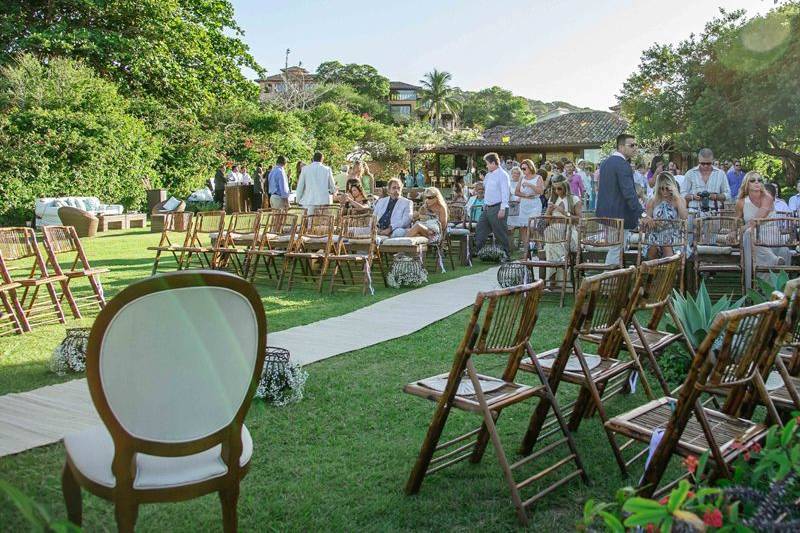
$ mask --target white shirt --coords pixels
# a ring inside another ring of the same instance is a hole
[[[730,187],[725,173],[720,169],[714,167],[706,183],[702,178],[698,166],[688,171],[685,176],[685,195],[695,195],[705,191],[710,193],[723,194],[725,202],[732,202]],[[700,201],[689,201],[689,208],[700,208]]]
[[[238,183],[241,179],[241,175],[239,172],[229,171],[226,176],[226,179],[228,183]]]
[[[241,176],[240,183],[243,185],[252,185],[253,181],[251,177],[248,173],[242,173]]]
[[[331,169],[319,162],[312,162],[311,164],[304,166],[299,177],[296,192],[298,203],[305,207],[323,205],[330,205],[332,202],[331,196],[336,190]]]
[[[500,167],[487,174],[484,179],[484,189],[485,187],[484,202],[484,206],[492,206],[498,204],[504,209],[509,207],[510,189],[510,178],[508,173]]]
[[[789,209],[790,211],[795,212],[799,210],[800,210],[800,193],[798,193],[790,198],[788,203]]]
[[[792,211],[787,203],[780,198],[774,198],[774,206],[773,208],[775,212],[787,212]]]
[[[576,173],[580,175],[584,186],[584,190],[588,193],[592,190],[592,180],[590,176],[586,172],[582,170],[577,170]]]

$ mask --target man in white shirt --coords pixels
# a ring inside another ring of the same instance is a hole
[[[239,183],[242,185],[252,185],[253,181],[247,170],[246,166],[242,166]]]
[[[686,172],[685,179],[685,197],[688,203],[688,207],[704,211],[708,211],[716,206],[720,207],[725,202],[732,202],[731,194],[727,176],[721,169],[714,167],[714,159],[713,152],[707,148],[703,148],[698,153],[699,165]]]
[[[312,215],[317,206],[328,205],[332,204],[332,196],[336,191],[336,189],[331,168],[323,164],[323,154],[320,152],[315,152],[311,164],[304,166],[300,174],[296,190],[296,195],[298,203],[307,209],[308,214]]]
[[[388,182],[388,195],[379,199],[374,206],[374,215],[377,220],[378,230],[378,235],[386,237],[403,237],[411,226],[413,213],[413,202],[401,196],[402,188],[402,182],[397,178],[391,178]]]
[[[798,181],[796,185],[796,189],[799,193],[789,198],[788,207],[791,212],[796,213],[800,210],[800,181]]]
[[[226,181],[229,183],[237,183],[241,180],[241,176],[238,165],[233,165],[226,175]]]
[[[592,187],[592,182],[591,178],[586,171],[586,163],[584,159],[579,159],[577,163],[577,170],[576,172],[581,178],[587,198],[591,195]]]
[[[484,207],[476,228],[476,244],[478,251],[483,247],[490,232],[494,235],[496,241],[505,252],[507,258],[510,257],[510,251],[506,220],[506,212],[509,206],[510,190],[510,180],[509,175],[501,166],[500,159],[497,153],[492,152],[484,156],[488,172],[483,181],[484,185]]]

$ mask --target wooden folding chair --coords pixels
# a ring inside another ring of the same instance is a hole
[[[613,270],[622,267],[624,244],[623,219],[596,217],[586,218],[582,217],[579,222],[578,231],[578,244],[575,262],[572,269],[573,275],[573,292],[575,294],[582,278],[586,272],[597,272]],[[614,248],[620,248],[620,263],[614,264],[605,264],[605,258],[607,253]]]
[[[452,269],[455,270],[455,264],[453,254],[454,247],[452,243],[458,243],[458,253],[459,261],[462,265],[471,266],[470,247],[470,230],[466,226],[466,211],[463,203],[450,203],[448,207],[447,249]]]
[[[237,212],[228,216],[227,229],[217,236],[212,232],[209,236],[214,244],[211,249],[216,258],[216,269],[229,270],[246,279],[249,269],[247,263],[248,256],[247,252],[258,240],[259,223],[260,213],[256,212]]]
[[[253,283],[258,273],[259,264],[263,264],[264,270],[267,276],[272,281],[273,272],[277,281],[280,277],[277,262],[277,258],[282,258],[294,245],[298,229],[298,218],[302,215],[290,214],[283,211],[260,210],[258,238],[247,252],[248,256],[247,264],[249,269],[248,278]]]
[[[572,225],[569,218],[557,216],[538,216],[531,217],[528,223],[528,234],[529,242],[526,247],[526,258],[520,261],[521,263],[540,270],[540,278],[550,282],[548,276],[550,270],[557,276],[560,271],[562,275],[559,307],[563,307],[567,284],[567,278],[571,278],[570,268]],[[536,248],[536,256],[531,256],[530,251],[530,243],[534,243]],[[557,252],[553,258],[553,250],[558,251],[563,249],[563,255]],[[541,269],[545,269],[545,275],[541,276]],[[550,260],[546,257],[551,254]]]
[[[569,429],[576,432],[582,419],[597,411],[603,424],[609,420],[604,403],[619,393],[628,391],[634,384],[633,371],[638,377],[649,400],[655,398],[628,332],[628,324],[631,307],[636,304],[630,300],[636,270],[633,266],[603,273],[585,278],[577,295],[571,320],[560,347],[539,354],[539,360],[548,376],[551,389],[556,392],[560,383],[565,382],[580,386],[578,398],[566,408],[571,408]],[[523,452],[529,451],[543,430],[547,430],[554,424],[553,420],[547,421],[540,412],[532,420],[523,442]],[[606,429],[606,435],[620,469],[624,475],[626,471],[626,465],[619,447],[610,431]],[[580,343],[581,339],[598,344],[598,355],[584,353]],[[536,372],[535,364],[524,360],[519,367],[522,371]],[[627,360],[617,359],[623,342],[630,356]]]
[[[97,304],[100,309],[104,308],[106,303],[99,275],[109,272],[109,268],[93,268],[90,264],[74,227],[49,225],[42,228],[45,248],[48,256],[47,263],[56,275],[64,275],[67,279],[61,282],[61,302],[65,297],[75,318],[82,318],[80,311],[81,303]],[[79,278],[86,278],[91,288],[90,294],[76,296],[70,286],[70,281]],[[58,254],[68,254],[72,256],[71,265],[63,270],[58,260]]]
[[[800,367],[800,352],[798,351],[800,335],[800,278],[796,278],[787,282],[784,290],[788,303],[786,317],[782,325],[782,330],[779,336],[779,349],[774,360],[775,371],[768,377],[766,385],[771,399],[777,408],[785,412],[800,411]],[[777,376],[773,374],[777,371]]]
[[[190,233],[186,243],[181,247],[175,248],[182,253],[181,270],[190,268],[194,258],[201,269],[216,269],[217,255],[214,249],[223,231],[225,216],[225,211],[207,211],[199,212],[194,216]],[[204,238],[208,239],[209,244],[202,243]]]
[[[526,509],[540,498],[578,476],[588,480],[578,452],[555,397],[532,349],[529,340],[538,316],[538,308],[543,281],[495,291],[478,293],[466,331],[458,348],[450,372],[407,384],[403,391],[436,402],[436,407],[419,455],[405,487],[406,494],[417,494],[425,477],[468,458],[474,463],[480,462],[490,438],[494,448],[520,522],[527,523]],[[510,465],[496,428],[496,422],[504,408],[535,396],[539,398],[537,411],[554,411],[564,437],[534,452]],[[439,444],[452,407],[477,414],[483,418],[481,427]],[[565,443],[569,450],[566,456],[519,483],[514,480],[514,470],[554,451]],[[497,378],[477,373],[473,358],[481,354],[508,355],[503,377]],[[523,501],[519,491],[570,463],[574,469],[533,496]],[[521,359],[526,352],[530,356],[541,382],[538,386],[521,385],[514,381]],[[435,457],[436,452],[444,452]]]
[[[192,233],[192,228],[193,212],[174,212],[164,215],[163,227],[160,239],[158,245],[153,247],[147,249],[156,252],[151,275],[155,275],[157,272],[162,253],[170,253],[176,261],[176,270],[180,269],[183,263],[183,258],[187,244],[191,237]]]
[[[0,228],[0,272],[4,286],[3,299],[9,299],[9,306],[18,312],[18,321],[23,331],[30,331],[32,325],[43,325],[57,322],[65,324],[65,317],[54,285],[67,281],[66,275],[50,274],[40,251],[33,228],[13,227],[11,228]],[[37,303],[39,291],[44,286],[50,301]],[[16,290],[17,287],[22,289],[22,296],[18,297]],[[19,271],[27,272],[27,275],[12,275]],[[16,267],[18,261],[26,263]]]
[[[783,271],[790,274],[800,272],[800,265],[785,264],[767,265],[758,264],[756,257],[756,248],[764,248],[776,252],[781,248],[786,248],[794,251],[800,244],[800,218],[785,217],[781,218],[776,218],[757,219],[753,228],[751,241],[752,273],[753,279],[760,273],[765,273]]]
[[[341,278],[341,285],[347,285],[347,277],[354,286],[359,280],[362,286],[362,294],[366,295],[368,290],[373,295],[372,273],[373,265],[377,265],[386,286],[386,277],[377,243],[377,220],[373,214],[364,215],[346,215],[341,218],[341,227],[339,237],[334,246],[334,253],[328,257],[331,266],[330,291],[331,295],[337,282],[337,273]],[[351,268],[351,264],[356,265],[355,269]]]
[[[780,322],[786,306],[786,298],[777,292],[773,301],[753,306],[721,312],[715,318],[708,334],[699,347],[677,398],[665,396],[611,419],[606,424],[607,429],[638,441],[655,450],[648,459],[644,475],[639,484],[640,492],[647,497],[670,490],[680,479],[658,488],[672,455],[687,456],[710,452],[715,477],[731,477],[730,463],[742,452],[765,437],[767,432],[766,426],[741,417],[742,410],[747,408],[755,396],[767,406],[768,415],[780,424],[777,412],[765,387],[764,377],[769,370],[767,363],[772,356]],[[723,389],[728,393],[721,411],[703,407],[700,401],[702,393],[714,393]],[[636,456],[644,455],[647,448]]]
[[[329,264],[329,257],[334,251],[334,230],[336,222],[334,215],[321,215],[315,214],[304,217],[300,233],[292,249],[285,254],[283,268],[278,285],[278,289],[282,288],[284,280],[288,272],[288,281],[287,290],[291,290],[297,265],[300,263],[304,280],[313,282],[316,277],[317,290],[321,292],[323,280]],[[314,272],[316,263],[318,272]]]
[[[7,277],[4,268],[0,272],[0,306],[0,336],[12,334],[21,334],[27,331],[31,331],[29,327],[23,327],[24,313],[21,307],[15,290],[23,286],[19,283],[13,282]],[[0,264],[2,264],[2,254],[0,251]]]
[[[744,294],[744,277],[743,258],[741,252],[741,233],[742,223],[741,219],[730,217],[696,217],[694,221],[694,238],[692,244],[692,256],[694,260],[694,289],[699,288],[701,275],[712,275],[720,273],[730,273],[737,274],[739,278],[738,284],[734,286],[740,294]]]
[[[679,290],[682,295],[685,291],[685,265],[688,252],[688,242],[687,221],[679,219],[651,219],[645,224],[640,224],[636,249],[636,264],[638,265],[647,260],[646,252],[652,247],[660,249],[660,257],[670,256],[676,254],[680,254],[679,283]],[[671,251],[665,249],[671,247]]]
[[[645,355],[651,363],[652,368],[663,389],[667,391],[667,385],[656,362],[663,351],[674,342],[682,341],[691,356],[694,357],[695,352],[672,304],[672,292],[676,278],[679,274],[683,264],[683,254],[678,253],[671,256],[642,262],[637,269],[637,276],[633,291],[635,296],[632,300],[629,331],[634,347],[639,355]],[[673,332],[659,329],[659,324],[667,312],[678,330]],[[644,327],[640,322],[637,313],[650,313],[650,318]]]

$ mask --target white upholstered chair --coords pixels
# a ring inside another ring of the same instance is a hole
[[[89,391],[104,425],[64,437],[67,458],[62,477],[62,487],[70,521],[81,524],[81,487],[114,503],[119,531],[133,531],[140,503],[183,500],[218,491],[222,503],[224,531],[236,531],[239,483],[247,471],[253,451],[252,438],[243,423],[263,366],[266,341],[266,319],[260,297],[250,283],[226,272],[192,271],[160,275],[131,285],[110,301],[97,317],[89,339],[86,362]]]

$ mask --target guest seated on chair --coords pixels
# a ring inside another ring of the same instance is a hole
[[[346,192],[340,193],[337,199],[344,209],[350,209],[355,208],[360,209],[369,208],[371,205],[371,199],[366,196],[364,192],[363,187],[360,181],[356,179],[348,179],[346,186]]]
[[[476,222],[480,217],[482,213],[484,202],[484,197],[485,189],[482,181],[478,181],[473,188],[474,195],[470,197],[465,206],[465,210],[471,222]]]
[[[413,213],[413,202],[401,196],[402,188],[402,182],[397,178],[391,178],[388,183],[388,195],[379,199],[376,203],[374,209],[374,214],[378,222],[378,235],[389,237],[403,237],[411,226]]]
[[[406,236],[411,237],[420,236],[428,238],[430,242],[438,242],[441,237],[443,229],[447,227],[448,217],[448,212],[446,203],[439,189],[435,187],[430,187],[424,190],[424,202],[419,212],[413,218],[417,220],[407,233]]]
[[[651,225],[649,220],[687,220],[688,212],[684,198],[680,195],[680,189],[673,175],[667,171],[657,174],[654,183],[654,196],[647,202],[646,211],[647,217],[641,220],[640,224]],[[654,259],[659,256],[664,257],[670,256],[674,253],[672,246],[657,246],[661,243],[674,242],[675,237],[659,233],[673,231],[667,228],[662,230],[647,234],[648,246],[645,255],[650,259]]]

